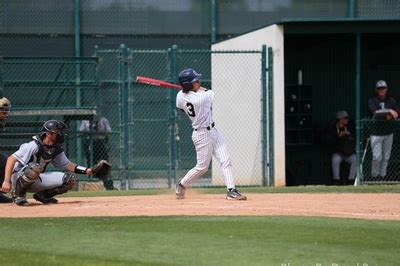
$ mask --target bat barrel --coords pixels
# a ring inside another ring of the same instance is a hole
[[[145,77],[141,76],[137,76],[136,78],[136,82],[138,83],[151,85],[154,86],[170,88],[179,89],[177,90],[181,89],[181,86],[161,80]]]

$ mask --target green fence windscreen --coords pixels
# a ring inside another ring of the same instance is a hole
[[[104,48],[113,48],[121,42],[134,49],[166,49],[174,44],[186,49],[209,48],[211,40],[220,40],[284,20],[293,20],[298,21],[314,19],[321,20],[359,19],[398,20],[400,12],[400,3],[395,0],[280,0],[224,0],[208,1],[186,0],[154,0],[150,1],[134,0],[61,0],[57,1],[47,0],[30,1],[26,0],[2,0],[0,4],[0,55],[5,56],[75,56],[75,30],[76,28],[83,56],[91,56],[93,46],[97,44]],[[212,16],[212,10],[216,10]]]

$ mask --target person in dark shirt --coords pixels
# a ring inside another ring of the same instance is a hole
[[[83,133],[84,139],[83,146],[88,165],[89,164],[97,163],[102,160],[109,160],[109,149],[108,140],[109,136],[112,131],[110,121],[105,117],[94,118],[96,119],[92,123],[88,120],[82,120],[79,129],[80,132]],[[118,190],[114,186],[112,177],[102,181],[106,190]],[[93,162],[91,162],[91,154],[90,149],[93,149]],[[94,137],[93,138],[92,147],[90,138]]]
[[[371,168],[371,177],[375,178],[379,176],[384,178],[387,174],[387,168],[390,157],[393,140],[393,132],[394,130],[393,123],[387,122],[389,121],[398,119],[398,109],[396,100],[392,97],[388,96],[387,92],[388,90],[387,83],[383,80],[381,80],[376,83],[376,95],[368,100],[368,104],[369,110],[372,116],[378,110],[388,110],[388,114],[386,118],[388,121],[378,121],[374,122],[373,130],[370,137],[371,145],[373,156]]]
[[[332,148],[332,163],[333,179],[337,184],[340,179],[340,164],[344,161],[350,165],[350,169],[348,177],[349,181],[355,180],[356,166],[355,141],[352,128],[349,124],[349,114],[345,111],[338,111],[336,114],[336,121],[330,127],[328,131],[328,141]]]

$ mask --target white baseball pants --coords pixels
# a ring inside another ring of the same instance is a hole
[[[189,187],[192,182],[207,172],[210,163],[213,155],[220,163],[226,185],[228,189],[235,188],[232,167],[228,152],[222,136],[215,127],[210,130],[206,128],[202,128],[192,132],[192,138],[196,151],[197,162],[196,166],[189,171],[183,178],[180,182],[184,187]]]
[[[385,177],[387,173],[387,168],[390,157],[393,140],[393,134],[388,135],[380,136],[370,136],[372,152],[373,155],[371,167],[371,177],[376,177],[378,176]]]
[[[346,157],[340,154],[336,153],[335,152],[332,156],[332,163],[333,179],[336,180],[340,180],[340,164],[344,161],[349,164],[350,164],[350,169],[348,177],[349,180],[353,180],[355,179],[356,169],[356,155],[354,154],[350,156]]]

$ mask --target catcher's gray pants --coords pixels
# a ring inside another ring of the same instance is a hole
[[[388,135],[380,136],[371,136],[371,146],[373,155],[371,169],[371,177],[376,177],[378,176],[385,177],[387,173],[387,168],[390,157],[393,140],[393,134]]]
[[[356,155],[354,154],[350,156],[347,157],[339,154],[335,152],[332,156],[332,163],[333,179],[336,180],[340,180],[340,164],[344,161],[350,164],[350,169],[348,177],[349,180],[354,180],[355,178],[356,164]]]
[[[28,191],[28,192],[32,192],[34,193],[53,188],[59,187],[63,185],[63,178],[65,174],[66,173],[60,172],[46,172],[40,174],[39,179],[37,179],[35,183],[34,182]],[[12,179],[13,189],[15,189],[15,187],[16,181],[19,175],[21,174],[22,170],[12,175]]]

